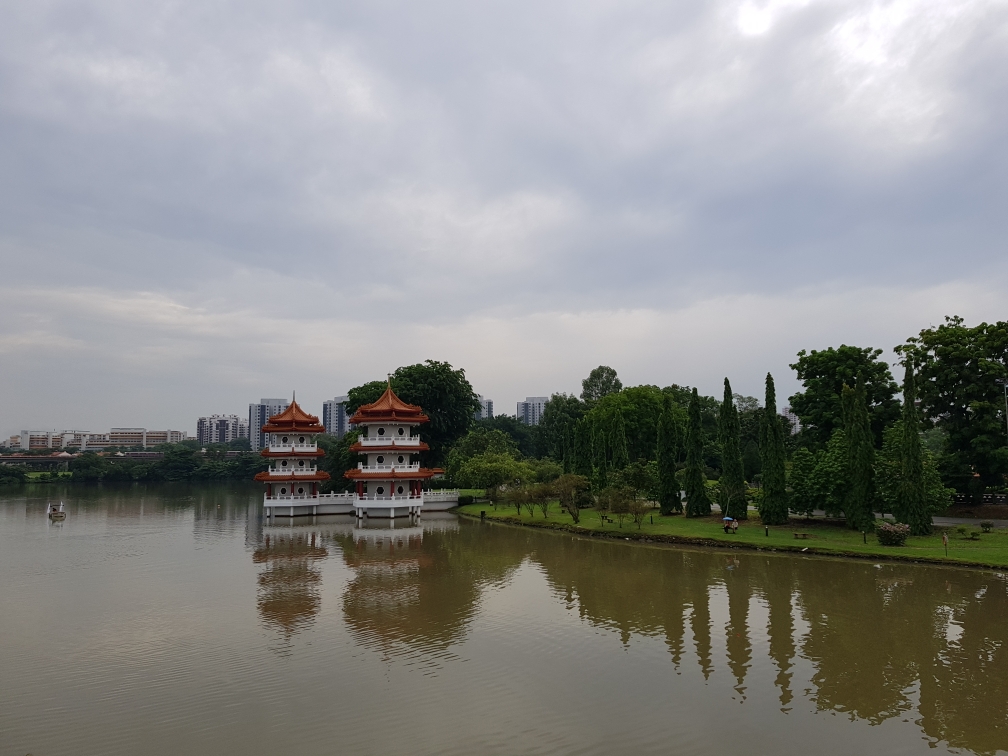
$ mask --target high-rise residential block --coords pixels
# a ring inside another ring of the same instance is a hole
[[[279,414],[285,410],[291,404],[288,400],[280,398],[262,398],[259,403],[249,404],[249,420],[248,424],[251,449],[257,452],[263,448],[263,434],[261,429],[267,422],[271,416]]]
[[[538,425],[542,417],[545,405],[549,401],[549,397],[527,397],[525,401],[517,403],[517,419],[527,425]]]
[[[225,444],[238,439],[249,437],[249,426],[247,421],[234,414],[230,415],[215,414],[211,416],[198,418],[197,427],[197,440],[202,445],[217,443]]]
[[[789,430],[791,435],[796,435],[801,429],[801,423],[799,417],[794,412],[790,406],[786,406],[782,409],[781,414],[787,421],[789,425]]]
[[[327,434],[341,439],[351,428],[347,411],[348,396],[338,396],[333,399],[323,402],[322,422]]]
[[[476,396],[480,404],[480,409],[475,412],[475,420],[481,420],[492,419],[494,415],[494,405],[493,400],[484,398],[481,394]]]

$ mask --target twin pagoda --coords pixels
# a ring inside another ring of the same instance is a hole
[[[347,493],[319,493],[320,485],[331,476],[317,465],[326,453],[317,446],[317,437],[326,432],[318,417],[307,413],[294,401],[282,412],[271,417],[262,427],[264,446],[261,455],[269,460],[269,469],[255,475],[255,480],[265,483],[264,514],[270,518],[278,516],[354,515],[358,518],[375,517],[419,516],[421,510],[446,510],[457,505],[458,491],[423,491],[423,484],[444,471],[420,466],[419,453],[430,449],[413,430],[430,420],[420,407],[403,402],[389,386],[377,402],[361,406],[349,421],[362,432],[350,449],[367,459],[343,474],[354,483],[355,491]]]

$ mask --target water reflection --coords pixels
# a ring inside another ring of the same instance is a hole
[[[253,562],[266,566],[259,573],[257,579],[258,589],[257,606],[264,623],[281,629],[287,641],[291,635],[311,624],[319,610],[321,574],[314,563],[328,556],[327,548],[316,542],[316,533],[292,532],[273,536],[266,534],[262,545],[253,552]]]

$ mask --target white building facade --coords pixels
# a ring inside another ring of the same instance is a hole
[[[341,439],[351,428],[347,411],[348,396],[338,396],[333,399],[323,402],[322,422],[327,434]]]
[[[202,445],[219,443],[226,444],[238,439],[249,437],[249,426],[247,421],[236,415],[222,415],[216,414],[211,416],[198,418],[196,440]]]
[[[249,419],[248,423],[250,444],[253,451],[261,451],[264,447],[264,438],[262,428],[268,422],[270,417],[282,413],[291,404],[288,400],[281,398],[262,398],[259,403],[249,404]]]
[[[545,405],[549,400],[549,397],[527,397],[525,401],[517,403],[517,419],[527,425],[538,425],[541,420],[544,411]]]
[[[481,395],[477,395],[477,398],[480,404],[480,409],[475,414],[475,420],[483,420],[492,419],[494,415],[494,405],[493,400],[487,399]]]

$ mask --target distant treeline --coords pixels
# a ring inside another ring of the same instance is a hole
[[[205,454],[193,443],[159,445],[158,450],[165,455],[160,460],[148,460],[86,452],[69,461],[70,480],[76,482],[221,480],[226,479],[251,480],[254,475],[267,467],[266,460],[259,455],[249,452],[230,459],[224,457],[229,448],[224,445],[209,445]],[[28,476],[23,467],[0,464],[0,483],[19,483],[28,481]],[[54,480],[67,481],[68,477],[44,473],[39,479],[43,481]]]

